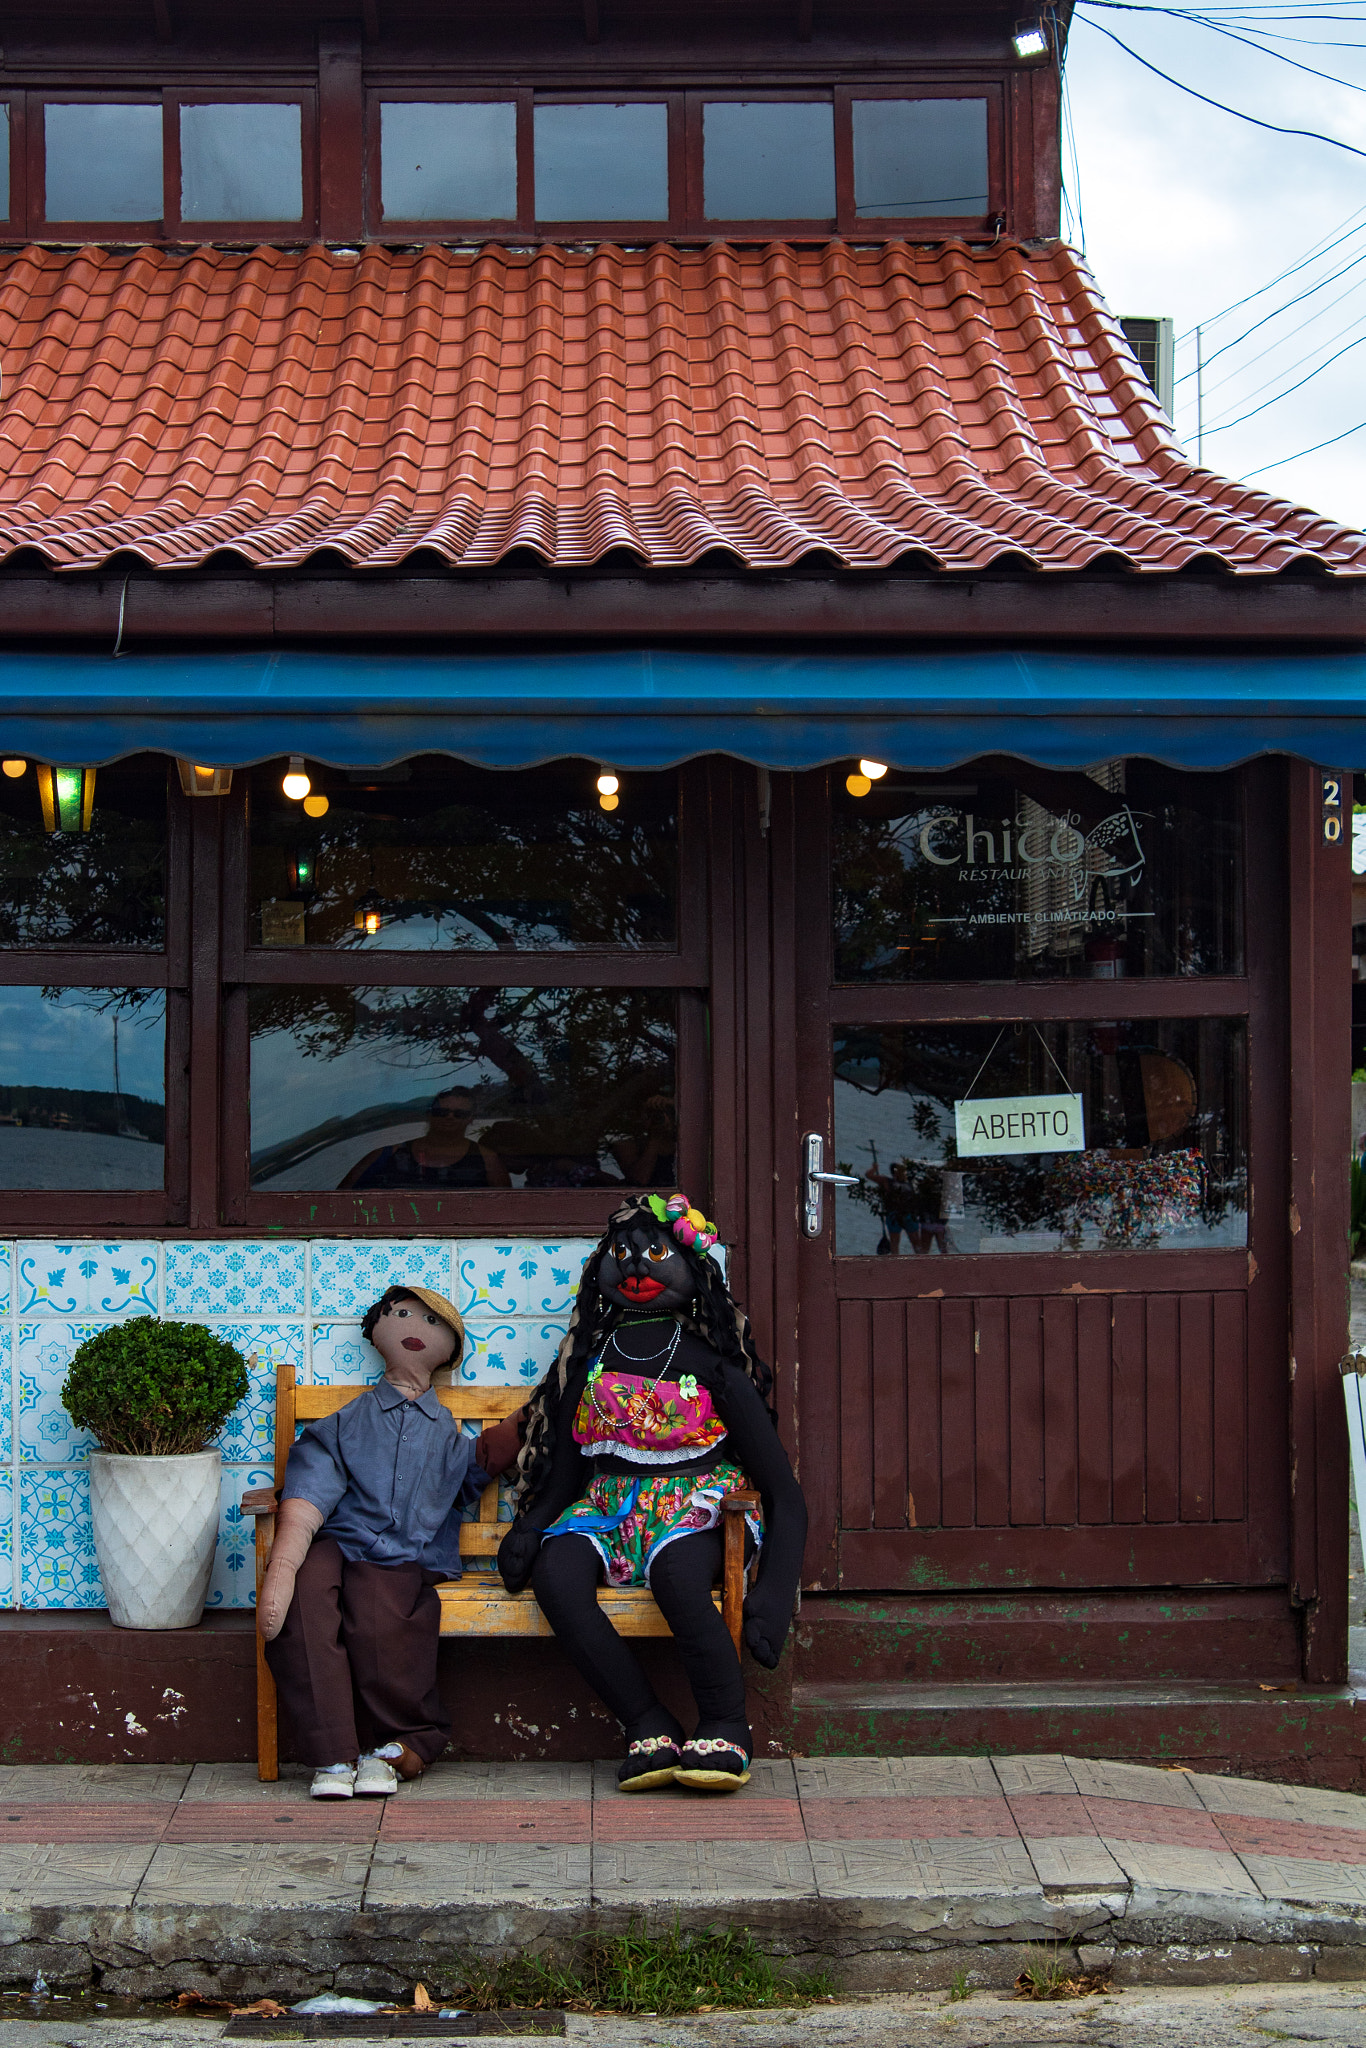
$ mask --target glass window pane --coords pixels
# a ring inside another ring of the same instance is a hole
[[[431,103],[387,102],[381,104],[381,178],[383,215],[386,219],[431,220],[439,219],[514,220],[517,214],[516,111],[514,103]]]
[[[10,107],[8,102],[0,102],[0,107],[3,111],[3,118],[0,122],[0,218],[7,220],[10,216],[11,208],[10,183]]]
[[[986,100],[982,99],[854,101],[852,112],[856,212],[862,217],[982,216],[989,206]]]
[[[180,111],[181,213],[185,220],[295,222],[303,217],[301,108],[297,105],[249,103],[182,106]]]
[[[0,1188],[42,1190],[149,1190],[163,1187],[165,1104],[164,991],[156,989],[6,987],[0,990]]]
[[[70,103],[45,106],[45,217],[50,221],[159,221],[163,213],[162,112],[158,105]]]
[[[0,777],[0,946],[165,946],[165,849],[167,780],[165,759],[150,754],[91,771],[56,771],[70,777],[77,799],[65,815],[79,829],[86,790],[93,779],[93,796],[87,829],[46,830],[41,785],[44,771],[31,761],[19,778]],[[53,819],[61,819],[62,807],[54,803]]]
[[[1185,774],[1133,758],[1070,774],[1018,764],[984,764],[941,776],[893,772],[856,798],[836,776],[833,870],[836,978],[842,982],[1223,974],[1243,972],[1242,800],[1237,776]]]
[[[667,107],[661,103],[542,105],[534,109],[536,217],[546,221],[665,221],[669,217],[668,184]]]
[[[1247,1242],[1246,1028],[1238,1019],[1169,1019],[1120,1023],[960,1024],[840,1030],[834,1048],[834,1116],[837,1169],[861,1176],[859,1187],[837,1191],[837,1253],[889,1256],[1239,1247]],[[1060,1120],[1067,1096],[1080,1095],[1081,1150],[1048,1151],[1035,1133],[1047,1114]]]
[[[257,987],[251,994],[251,1184],[257,1189],[423,1189],[439,1195],[495,1187],[552,1188],[674,1184],[675,995],[665,990]]]
[[[822,219],[835,215],[835,193],[833,110],[829,103],[713,103],[704,107],[704,213],[709,220]]]
[[[673,773],[622,775],[618,804],[610,813],[600,808],[592,765],[580,760],[517,773],[483,770],[440,757],[426,757],[381,771],[312,770],[314,801],[326,797],[326,814],[317,819],[282,794],[283,761],[250,772],[252,942],[267,945],[323,945],[361,950],[562,950],[578,947],[665,948],[676,943],[677,782]]]

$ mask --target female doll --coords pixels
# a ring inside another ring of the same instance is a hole
[[[510,1592],[529,1584],[572,1662],[624,1725],[628,1747],[617,1777],[621,1790],[638,1791],[673,1781],[703,1790],[732,1791],[747,1782],[752,1749],[739,1657],[711,1595],[722,1569],[721,1498],[747,1482],[761,1495],[762,1515],[749,1520],[747,1549],[759,1546],[760,1570],[744,1605],[744,1639],[760,1664],[776,1667],[791,1618],[805,1540],[807,1512],[767,1404],[772,1375],[754,1352],[750,1329],[709,1254],[717,1233],[682,1197],[636,1196],[623,1203],[587,1264],[557,1361],[528,1404],[526,1439],[519,1461],[518,1515],[499,1549],[499,1569]],[[700,1717],[690,1740],[653,1691],[637,1659],[599,1607],[596,1588],[604,1578],[612,1586],[649,1585],[678,1645]]]

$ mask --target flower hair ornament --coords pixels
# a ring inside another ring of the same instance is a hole
[[[667,1201],[655,1195],[648,1196],[649,1206],[659,1222],[668,1223],[675,1237],[701,1257],[706,1257],[719,1236],[717,1226],[706,1219],[701,1211],[691,1206],[683,1193],[674,1193]]]

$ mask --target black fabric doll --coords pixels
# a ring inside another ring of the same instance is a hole
[[[528,1401],[526,1438],[519,1458],[518,1515],[499,1548],[498,1569],[511,1592],[528,1584],[571,1660],[624,1726],[629,1749],[617,1777],[622,1790],[641,1790],[673,1781],[699,1790],[732,1791],[747,1782],[752,1749],[740,1662],[711,1592],[722,1571],[721,1497],[746,1483],[759,1492],[763,1514],[751,1518],[746,1546],[759,1549],[759,1571],[744,1606],[744,1640],[760,1664],[776,1667],[792,1616],[806,1534],[806,1505],[776,1431],[769,1369],[756,1355],[749,1326],[709,1253],[717,1234],[681,1195],[632,1197],[619,1208],[587,1263],[556,1364]],[[649,1585],[677,1641],[700,1717],[691,1740],[656,1696],[637,1659],[599,1607],[596,1590],[604,1578],[613,1586]]]

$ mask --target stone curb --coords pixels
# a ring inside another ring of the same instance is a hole
[[[244,2000],[260,1996],[297,1997],[328,1988],[377,1995],[404,1995],[420,1979],[437,1997],[457,1990],[466,1958],[492,1963],[514,1950],[570,1950],[586,1935],[724,1926],[748,1928],[763,1949],[795,1968],[830,1968],[842,1990],[937,1990],[963,1971],[980,1988],[1006,1988],[1040,1945],[1066,1952],[1077,1968],[1112,1970],[1117,1985],[1366,1980],[1366,1907],[1268,1901],[1136,1889],[1133,1894],[993,1895],[832,1900],[720,1897],[702,1903],[653,1899],[643,1908],[523,1901],[391,1909],[179,1907],[116,1909],[50,1905],[0,1915],[0,1984],[26,1987],[40,1973],[55,1990],[97,1985],[111,1994],[161,1998],[186,1990]]]

